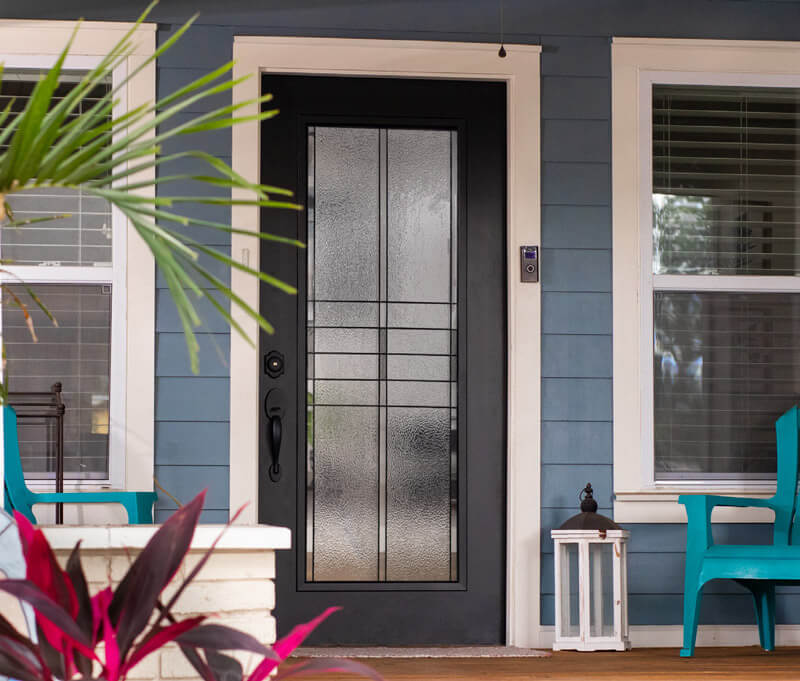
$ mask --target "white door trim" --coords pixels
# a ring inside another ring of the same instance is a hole
[[[519,283],[519,245],[540,243],[540,47],[507,45],[507,58],[498,58],[496,44],[377,40],[236,36],[234,40],[234,77],[252,76],[232,90],[234,104],[260,96],[260,73],[268,71],[285,73],[395,77],[414,77],[506,81],[507,87],[508,142],[507,147],[508,366],[507,566],[507,644],[535,647],[543,641],[540,623],[540,367],[541,326],[540,285]],[[257,523],[258,475],[258,420],[259,352],[234,332],[231,339],[230,459],[230,509],[250,501],[240,520],[247,523]],[[232,129],[232,165],[235,171],[254,183],[260,179],[260,130],[258,122],[246,122]],[[232,257],[259,268],[259,241],[251,236],[232,235]],[[232,289],[256,310],[259,304],[259,287],[256,279],[236,270],[232,271]],[[233,206],[232,224],[239,229],[259,230],[259,209],[249,206]],[[259,336],[256,324],[236,307],[231,314],[254,340]],[[256,114],[256,106],[248,106],[237,113],[243,117]]]

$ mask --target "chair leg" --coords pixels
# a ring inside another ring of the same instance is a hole
[[[152,509],[153,505],[152,498],[146,495],[136,495],[125,504],[128,514],[130,524],[153,524],[153,519]]]
[[[768,584],[761,587],[758,597],[758,605],[757,612],[759,624],[760,641],[762,648],[766,651],[773,651],[775,647],[775,586],[772,584]]]
[[[703,592],[703,586],[695,579],[691,585],[687,584],[684,593],[684,600],[683,647],[680,652],[680,657],[692,657],[694,654],[699,616],[700,608]],[[687,582],[690,581],[687,574]]]

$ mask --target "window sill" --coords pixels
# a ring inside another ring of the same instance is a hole
[[[687,523],[685,507],[677,502],[679,494],[715,494],[740,497],[767,498],[774,494],[774,483],[770,488],[765,486],[758,489],[739,487],[714,487],[706,486],[702,488],[685,486],[630,492],[619,492],[615,494],[613,519],[619,523]],[[775,520],[773,510],[762,508],[743,508],[717,507],[712,514],[712,522],[721,523],[771,523]]]

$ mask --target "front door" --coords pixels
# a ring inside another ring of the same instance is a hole
[[[274,336],[262,333],[259,521],[292,528],[294,549],[277,554],[276,612],[279,634],[334,604],[344,608],[316,632],[312,644],[500,644],[505,637],[505,441],[506,389],[505,241],[506,93],[502,83],[274,75],[263,75],[263,91],[272,93],[280,115],[262,125],[262,181],[295,189],[304,212],[262,210],[262,231],[300,238],[308,247],[298,251],[265,240],[261,255],[262,269],[298,286],[297,298],[263,285],[260,310],[277,327]]]

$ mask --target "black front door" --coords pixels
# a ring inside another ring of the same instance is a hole
[[[294,188],[304,212],[263,210],[261,230],[296,237],[308,245],[301,251],[263,241],[261,253],[262,270],[297,285],[298,297],[287,296],[264,284],[260,310],[277,327],[274,336],[261,335],[260,521],[292,528],[294,549],[278,553],[276,607],[279,634],[334,604],[344,608],[316,632],[310,643],[361,644],[493,644],[505,642],[505,436],[506,390],[505,237],[506,95],[504,83],[264,75],[262,91],[272,93],[280,114],[262,126],[262,182]]]

